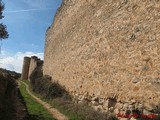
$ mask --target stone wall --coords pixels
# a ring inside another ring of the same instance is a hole
[[[73,95],[76,102],[86,102],[96,108],[108,111],[117,108],[119,112],[131,108],[144,108],[148,111],[159,109],[160,101],[160,31],[160,0],[78,0],[80,1],[72,0],[64,0],[56,15],[53,23],[47,31],[46,38],[44,60],[44,74],[52,76],[52,79],[56,80],[63,86]]]
[[[28,75],[29,71],[30,61],[31,59],[28,57],[24,57],[23,65],[22,70],[21,79],[23,80],[27,80],[28,79]]]
[[[22,71],[21,79],[24,80],[29,80],[30,82],[30,77],[34,70],[38,67],[43,65],[43,61],[39,59],[39,58],[35,56],[30,56],[32,57],[24,57],[24,59]]]
[[[38,58],[39,57],[33,56],[31,58],[29,70],[28,79],[30,82],[30,77],[33,72],[36,68],[36,67],[41,66],[42,66],[43,62],[43,61]]]

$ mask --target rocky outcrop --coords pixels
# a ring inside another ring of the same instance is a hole
[[[74,100],[78,102],[86,101],[97,109],[101,109],[105,111],[118,111],[122,112],[134,108],[138,108],[139,110],[156,111],[160,109],[160,59],[160,13],[160,0],[78,0],[80,1],[72,0],[64,0],[56,15],[53,23],[47,31],[46,36],[44,63],[44,74],[49,75],[60,84],[66,87],[67,91],[74,96]]]

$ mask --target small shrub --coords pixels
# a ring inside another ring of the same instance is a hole
[[[42,69],[36,69],[32,74],[30,78],[31,82],[31,86],[33,91],[39,94],[48,99],[52,99],[54,98],[67,96],[64,98],[70,99],[70,97],[67,91],[61,86],[56,82],[52,81],[50,76],[43,76],[43,74],[41,70]]]

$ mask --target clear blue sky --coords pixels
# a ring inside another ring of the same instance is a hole
[[[2,0],[5,5],[5,9],[3,13],[4,17],[5,16],[2,20],[2,21],[7,27],[7,29],[9,33],[9,39],[5,40],[2,40],[1,45],[2,45],[2,49],[1,58],[3,58],[4,59],[0,59],[0,67],[3,67],[12,70],[20,71],[20,68],[16,68],[18,67],[22,67],[16,63],[16,66],[12,65],[11,60],[12,62],[11,58],[15,59],[19,57],[19,56],[23,57],[25,55],[31,56],[32,55],[39,55],[42,59],[44,50],[45,35],[46,29],[50,26],[53,21],[53,19],[57,9],[60,5],[62,1],[63,0],[13,0],[15,1],[9,0]],[[21,63],[23,58],[19,58],[20,60]],[[7,64],[7,60],[10,62],[8,62],[10,65]],[[10,58],[9,60],[7,59]]]

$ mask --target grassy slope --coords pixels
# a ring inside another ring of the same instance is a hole
[[[85,105],[86,104],[76,104],[72,102],[67,100],[68,99],[62,98],[48,99],[32,91],[31,88],[30,83],[27,81],[22,81],[28,84],[30,88],[30,90],[34,95],[38,97],[42,100],[48,103],[53,107],[59,110],[62,114],[66,115],[69,119],[70,120],[100,120],[98,119],[102,120],[106,120],[106,115],[104,114],[99,113],[94,110],[90,107]],[[114,120],[113,118],[112,120]]]
[[[26,104],[29,114],[29,120],[55,120],[52,116],[42,105],[38,103],[28,94],[26,90],[25,85],[21,84],[20,87],[20,91],[22,95],[24,98],[24,100]]]
[[[60,99],[50,99],[50,100],[45,98],[38,94],[32,91],[30,85],[29,81],[26,80],[22,81],[29,85],[29,88],[32,93],[39,98],[42,98],[40,99],[48,103],[53,107],[59,110],[62,114],[66,115],[69,119],[70,120],[85,120],[76,112],[78,111],[71,110],[71,111],[64,107],[64,106],[68,106],[70,105],[66,102],[68,101],[64,101]],[[72,110],[72,105],[71,108]]]

